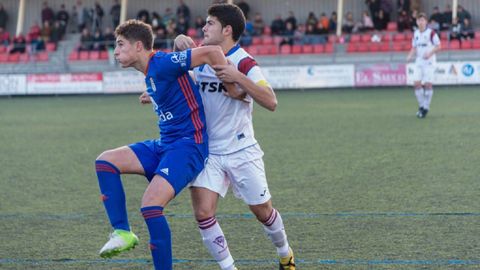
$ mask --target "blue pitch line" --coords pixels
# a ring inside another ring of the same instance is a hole
[[[331,217],[336,218],[373,217],[383,217],[387,218],[392,217],[434,217],[439,216],[446,217],[444,216],[463,217],[480,217],[480,213],[468,212],[446,212],[430,213],[408,212],[374,212],[358,213],[350,212],[328,213],[313,213],[291,212],[280,213],[283,218],[298,218],[303,219],[314,218],[327,218]],[[66,214],[62,215],[46,214],[35,214],[31,215],[27,214],[0,214],[0,220],[10,219],[26,219],[31,218],[47,220],[76,220],[85,219],[91,217],[98,217],[102,215],[98,214],[83,214],[80,213],[76,214]],[[239,218],[252,219],[256,217],[251,213],[242,213],[240,214],[219,214],[215,216],[220,219],[237,219]],[[193,214],[179,214],[171,213],[165,215],[168,217],[193,219]]]
[[[441,259],[437,260],[380,260],[344,259],[330,260],[326,259],[312,260],[308,260],[296,259],[297,264],[302,265],[424,265],[450,266],[453,265],[480,265],[480,260],[460,260],[456,259],[446,260]],[[0,259],[0,264],[29,265],[82,264],[140,264],[144,265],[151,264],[151,260],[143,259],[107,259],[109,260],[97,259],[90,260],[82,259],[28,259]],[[260,260],[254,260],[240,259],[235,261],[237,265],[268,265],[277,263],[277,261],[264,259]],[[174,259],[172,263],[177,264],[193,263],[203,265],[214,265],[217,263],[213,260],[193,259]]]

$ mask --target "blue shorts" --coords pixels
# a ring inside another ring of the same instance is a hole
[[[171,144],[165,145],[161,145],[159,140],[148,140],[129,145],[136,155],[143,167],[147,180],[151,181],[155,175],[159,175],[166,179],[171,184],[175,191],[175,195],[179,194],[183,188],[189,184],[203,170],[208,154],[208,143],[198,144],[189,139],[182,139]]]

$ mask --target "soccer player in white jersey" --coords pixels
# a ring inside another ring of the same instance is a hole
[[[255,60],[237,44],[245,26],[245,16],[235,4],[216,4],[209,8],[205,26],[203,28],[204,36],[203,45],[220,45],[231,65],[213,66],[204,65],[194,69],[194,75],[200,90],[206,113],[210,155],[205,168],[192,183],[191,190],[192,202],[196,218],[204,244],[223,270],[236,269],[222,230],[215,217],[216,208],[219,195],[225,197],[230,184],[235,195],[246,203],[259,221],[263,224],[264,230],[275,247],[280,258],[280,269],[295,270],[293,252],[289,245],[280,213],[272,207],[271,197],[268,187],[262,158],[263,153],[254,136],[252,121],[253,100],[270,111],[275,111],[277,100],[274,92],[264,77]],[[243,99],[234,99],[226,95],[223,84],[234,82],[244,94]],[[195,46],[190,37],[178,36],[174,45],[182,51],[187,45]]]
[[[409,61],[416,55],[414,74],[414,91],[419,105],[419,109],[416,115],[419,118],[425,118],[429,110],[433,94],[433,88],[432,84],[434,79],[434,75],[436,60],[436,54],[440,49],[440,40],[435,31],[427,27],[427,17],[425,13],[419,13],[417,20],[418,29],[414,33],[412,41],[412,48],[408,54],[407,61]]]

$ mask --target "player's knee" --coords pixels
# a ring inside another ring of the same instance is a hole
[[[414,89],[421,89],[422,87],[422,86],[421,82],[415,82],[414,85]]]
[[[256,217],[258,221],[262,222],[262,223],[268,220],[273,210],[272,203],[271,205],[271,200],[270,200],[265,203],[257,205],[250,205],[249,207]]]
[[[106,161],[113,162],[114,160],[115,155],[113,150],[107,150],[103,152],[96,158],[97,161],[100,160]]]
[[[207,219],[211,217],[215,216],[215,208],[210,206],[202,206],[200,207],[195,207],[194,212],[195,217],[197,221],[199,221]]]
[[[432,83],[425,83],[425,90],[431,90],[433,87]]]

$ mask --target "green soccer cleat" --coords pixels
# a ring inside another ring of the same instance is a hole
[[[138,237],[134,233],[130,231],[120,230],[114,230],[114,232],[110,234],[110,239],[102,248],[98,254],[103,258],[110,258],[119,254],[122,252],[127,251],[134,248],[138,243]]]
[[[289,255],[286,257],[284,257],[280,258],[279,269],[282,270],[294,270],[296,269],[295,266],[293,250],[290,247],[289,249]]]

